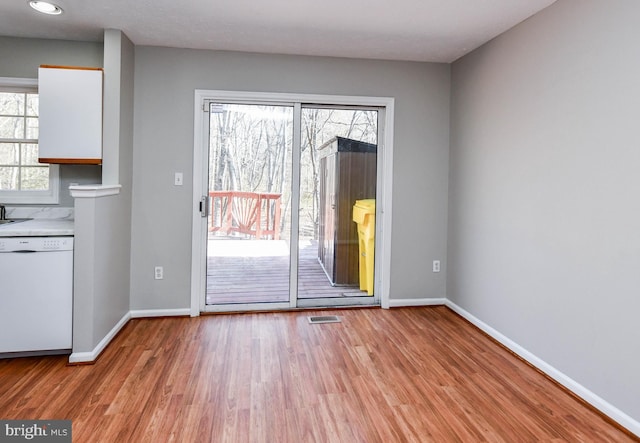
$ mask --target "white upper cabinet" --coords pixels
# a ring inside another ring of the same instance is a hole
[[[102,156],[103,71],[99,68],[79,68],[42,65],[39,69],[38,87],[39,91],[39,162],[44,163],[77,164],[101,164]]]

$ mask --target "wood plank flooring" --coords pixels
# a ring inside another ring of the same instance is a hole
[[[66,356],[0,360],[0,417],[6,419],[72,419],[74,442],[483,442],[617,442],[636,441],[532,368],[525,364],[445,307],[424,308],[366,309],[237,314],[182,318],[132,319],[93,366],[66,366]],[[342,323],[308,324],[307,315],[339,315]]]

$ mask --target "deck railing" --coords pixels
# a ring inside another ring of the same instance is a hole
[[[229,235],[233,232],[252,236],[258,239],[271,239],[278,240],[280,235],[281,194],[232,191],[209,191],[211,212],[209,231],[214,232],[221,231]]]

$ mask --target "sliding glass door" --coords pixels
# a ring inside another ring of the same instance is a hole
[[[204,191],[201,195],[194,177],[195,197],[199,197],[199,219],[194,217],[194,263],[201,267],[197,257],[201,252],[205,257],[203,269],[194,268],[192,290],[204,299],[200,304],[200,311],[226,311],[379,304],[375,256],[381,230],[376,223],[376,205],[381,169],[379,160],[382,107],[339,104],[314,104],[269,100],[228,100],[211,98],[204,100],[201,143],[206,147],[200,154],[203,164],[194,166],[195,177],[200,173]]]

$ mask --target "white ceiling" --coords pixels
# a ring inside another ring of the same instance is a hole
[[[418,61],[451,62],[553,3],[555,0],[273,0],[62,0],[55,2],[65,10],[63,14],[55,17],[38,14],[29,7],[27,0],[0,0],[0,35],[7,36],[93,41],[102,41],[103,29],[110,28],[120,29],[137,45],[143,45],[272,53]]]

